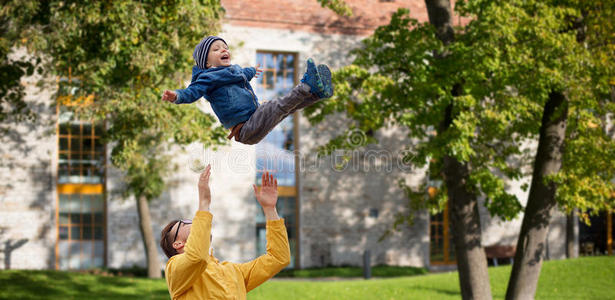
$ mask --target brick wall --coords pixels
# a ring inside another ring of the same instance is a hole
[[[222,0],[222,5],[226,10],[226,21],[230,24],[240,26],[283,29],[321,33],[337,33],[363,35],[369,34],[378,26],[388,24],[391,15],[400,8],[408,8],[414,18],[423,21],[427,21],[427,13],[424,1],[420,0],[395,0],[391,1],[371,0],[358,0],[346,1],[353,11],[353,17],[341,17],[328,8],[324,8],[315,0],[262,0],[258,1]]]

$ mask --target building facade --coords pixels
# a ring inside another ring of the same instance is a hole
[[[197,175],[188,169],[189,160],[199,157],[212,164],[212,180],[213,246],[215,255],[222,260],[241,262],[251,260],[265,251],[265,222],[251,187],[265,170],[274,172],[280,182],[278,212],[286,219],[292,254],[291,268],[303,268],[336,265],[361,265],[363,253],[369,249],[373,264],[426,267],[454,264],[447,213],[431,216],[426,212],[418,213],[412,226],[406,226],[379,242],[379,238],[391,227],[397,214],[402,213],[407,200],[395,182],[400,178],[417,185],[424,179],[425,171],[407,168],[399,160],[406,136],[403,129],[393,128],[374,133],[380,142],[353,153],[349,162],[341,167],[336,157],[318,157],[314,149],[339,133],[345,122],[340,115],[312,127],[299,112],[284,121],[257,146],[249,146],[233,142],[214,151],[194,145],[176,160],[180,170],[168,179],[170,188],[159,198],[150,203],[153,230],[156,234],[172,219],[193,217],[197,205]],[[27,98],[40,117],[33,123],[12,125],[10,133],[2,137],[0,145],[0,238],[4,268],[49,269],[78,269],[94,267],[122,268],[145,265],[144,250],[139,230],[135,200],[121,198],[122,176],[109,162],[110,146],[101,143],[99,137],[104,128],[85,122],[68,122],[68,114],[53,100],[54,88],[40,88],[34,85],[38,78],[26,79]],[[226,15],[220,36],[230,45],[234,65],[251,66],[261,64],[265,70],[260,78],[251,82],[260,101],[271,101],[297,84],[306,69],[305,60],[310,57],[335,69],[351,62],[349,52],[378,26],[386,24],[391,14],[400,7],[410,8],[413,17],[426,22],[427,14],[423,1],[377,0],[348,1],[353,9],[354,17],[339,17],[313,0],[289,1],[272,0],[254,1],[222,0]],[[507,223],[492,217],[482,208],[483,245],[515,245],[522,217]],[[552,259],[565,258],[566,217],[558,213],[553,219],[550,229],[547,256]],[[523,202],[528,195],[519,188],[525,181],[509,183],[510,188]],[[75,84],[67,80],[49,84],[58,88],[69,88]],[[213,113],[204,99],[196,103],[205,113]],[[350,138],[363,139],[361,132]],[[167,261],[160,249],[160,261]]]

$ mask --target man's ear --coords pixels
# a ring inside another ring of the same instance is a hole
[[[172,246],[173,246],[173,248],[177,250],[182,248],[184,247],[184,243],[181,241],[175,241]]]

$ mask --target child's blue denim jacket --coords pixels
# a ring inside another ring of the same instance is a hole
[[[204,70],[194,66],[192,72],[192,79],[190,85],[185,89],[176,90],[177,96],[176,104],[192,103],[196,101],[201,97],[206,98],[211,104],[216,115],[225,128],[230,128],[240,123],[247,121],[254,112],[258,106],[258,100],[249,82],[255,75],[256,71],[254,67],[242,68],[237,65],[232,65],[228,67],[221,67],[211,68]]]

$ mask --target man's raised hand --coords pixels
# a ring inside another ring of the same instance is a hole
[[[274,178],[274,176],[269,174],[269,172],[263,172],[261,180],[261,186],[260,191],[255,184],[253,186],[257,200],[264,210],[274,208],[277,202],[278,195],[277,188],[277,179]]]
[[[211,200],[211,194],[209,184],[209,180],[211,172],[211,165],[207,165],[207,166],[200,176],[198,184],[199,198],[199,210],[204,210],[209,211],[209,207]]]

